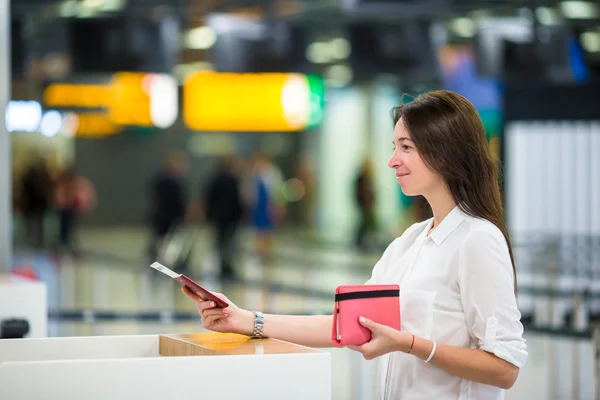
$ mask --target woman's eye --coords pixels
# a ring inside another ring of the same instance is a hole
[[[406,145],[402,145],[402,149],[406,151],[412,148],[411,147],[411,146]]]

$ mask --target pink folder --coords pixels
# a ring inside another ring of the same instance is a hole
[[[400,331],[400,290],[399,285],[343,285],[336,288],[334,316],[332,330],[332,341],[336,346],[361,345],[371,340],[371,332],[359,324],[359,317],[362,316],[375,322],[389,326]]]

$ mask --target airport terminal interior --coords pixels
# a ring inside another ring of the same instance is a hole
[[[517,302],[529,354],[514,386],[505,392],[506,400],[600,400],[600,27],[600,2],[587,0],[0,0],[0,183],[0,342],[12,340],[205,333],[196,304],[181,293],[181,285],[149,266],[156,261],[214,291],[225,294],[236,306],[269,314],[333,315],[336,287],[367,283],[386,248],[410,226],[433,216],[425,198],[404,194],[387,162],[394,151],[392,110],[432,90],[445,89],[461,94],[473,104],[483,125],[490,153],[500,167],[501,193],[516,266]],[[378,364],[347,348],[327,348],[331,365],[330,398],[337,400],[369,400],[378,398]],[[0,384],[0,399],[34,398],[4,391]],[[30,286],[36,289],[24,295],[13,288]],[[0,353],[0,383],[4,361]]]

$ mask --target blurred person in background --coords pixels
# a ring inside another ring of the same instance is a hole
[[[59,174],[56,184],[55,201],[59,216],[59,244],[61,249],[75,254],[75,247],[73,241],[73,236],[77,220],[79,217],[88,213],[94,208],[96,200],[95,191],[91,182],[86,178],[79,175],[72,166]]]
[[[372,161],[367,157],[362,164],[355,182],[355,197],[359,210],[360,216],[360,220],[355,239],[355,244],[359,249],[364,250],[368,248],[372,237],[377,228],[375,210],[375,200],[376,202],[374,177]]]
[[[21,180],[20,195],[20,206],[25,224],[25,230],[28,244],[38,249],[45,245],[44,229],[46,217],[53,201],[54,186],[54,182],[49,172],[48,167],[44,158],[37,156],[25,172]]]
[[[279,168],[274,165],[268,156],[262,153],[258,153],[253,157],[252,170],[247,183],[246,195],[249,206],[250,218],[250,222],[256,233],[256,249],[259,256],[263,261],[268,261],[272,258],[273,244],[273,232],[277,225],[283,220],[285,211],[283,200],[281,193],[283,181],[283,175]]]
[[[244,207],[241,195],[240,182],[235,157],[226,155],[219,160],[216,173],[209,181],[204,191],[203,201],[206,221],[212,226],[214,233],[214,240],[219,258],[221,279],[235,279],[235,269],[233,265],[233,260],[235,236],[244,215]]]
[[[297,211],[298,225],[303,228],[311,228],[313,225],[314,213],[316,198],[316,181],[313,167],[311,162],[307,155],[301,155],[296,161],[294,168],[294,178],[298,180],[301,184],[303,189],[303,195],[297,202]]]
[[[517,305],[515,265],[501,199],[498,168],[490,153],[482,123],[476,110],[466,98],[454,92],[440,90],[421,95],[412,102],[394,109],[393,152],[387,164],[395,172],[396,181],[407,196],[425,196],[433,212],[433,217],[411,226],[385,250],[366,284],[396,284],[400,286],[400,331],[359,316],[358,323],[371,332],[370,340],[359,346],[347,346],[367,359],[379,358],[380,397],[387,399],[422,399],[453,400],[460,399],[499,400],[504,398],[505,390],[513,387],[528,356],[521,316]],[[222,294],[216,294],[230,304],[226,309],[218,308],[211,300],[205,301],[184,287],[183,292],[197,304],[204,328],[215,331],[236,333],[256,337],[268,337],[311,347],[332,347],[335,331],[332,315],[273,315],[239,308]]]
[[[168,234],[173,232],[185,221],[187,205],[187,198],[184,181],[185,176],[187,172],[187,159],[185,155],[179,152],[171,152],[167,157],[164,166],[152,180],[150,186],[151,216],[150,214],[151,236],[149,248],[149,255],[152,260],[156,260],[159,255],[160,248]]]

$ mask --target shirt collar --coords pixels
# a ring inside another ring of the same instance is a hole
[[[439,246],[466,218],[467,216],[457,205],[442,221],[438,227],[433,231],[429,237]],[[430,223],[428,229],[431,229],[431,225]],[[426,231],[425,235],[428,233]]]

